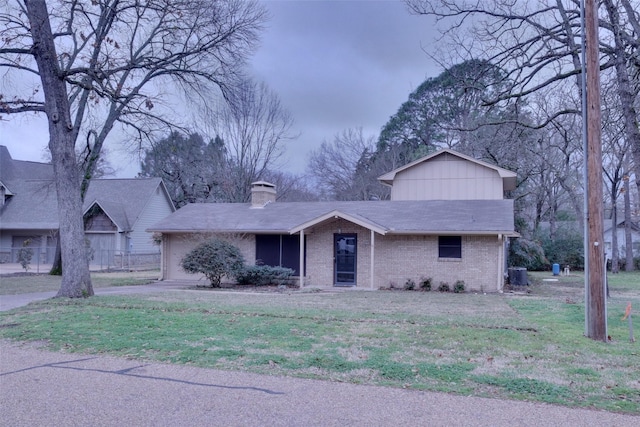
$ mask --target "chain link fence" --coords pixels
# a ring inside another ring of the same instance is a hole
[[[90,268],[93,270],[116,270],[131,271],[154,270],[160,269],[160,262],[161,256],[159,251],[140,252],[134,251],[98,250],[91,249],[90,254]],[[48,272],[54,259],[56,247],[29,247],[25,248],[17,247],[0,247],[0,264],[16,264],[21,267],[21,261],[28,266],[27,271],[39,273]]]

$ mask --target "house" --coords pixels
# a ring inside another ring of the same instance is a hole
[[[96,179],[91,181],[83,206],[87,239],[90,244],[93,263],[107,266],[118,265],[116,258],[126,254],[148,253],[158,257],[159,248],[146,228],[175,211],[174,206],[161,179],[157,178],[142,179]],[[58,214],[56,194],[52,164],[14,160],[5,146],[0,146],[0,262],[16,262],[16,252],[28,239],[31,248],[38,248],[36,254],[40,263],[52,263],[57,240]]]
[[[617,221],[617,225],[615,228],[615,232],[617,236],[618,252],[621,259],[625,258],[626,251],[625,228],[626,221],[622,218]],[[611,259],[613,251],[612,240],[612,236],[614,231],[613,222],[612,220],[604,220],[604,230],[605,252],[608,259]],[[632,221],[631,224],[632,250],[634,257],[640,257],[640,225]]]
[[[276,202],[276,188],[267,182],[253,183],[251,203],[209,204],[188,204],[147,230],[162,234],[162,278],[167,279],[194,279],[180,268],[180,260],[202,240],[214,235],[223,236],[240,248],[249,264],[258,262],[294,268],[301,286],[348,286],[369,289],[378,289],[394,283],[401,286],[410,278],[417,282],[422,277],[431,277],[436,285],[443,281],[452,285],[458,280],[464,280],[468,289],[479,291],[500,291],[504,283],[506,239],[515,235],[513,201],[503,198],[504,191],[515,188],[515,173],[449,150],[441,150],[388,173],[379,178],[382,183],[391,186],[391,201],[318,202]]]

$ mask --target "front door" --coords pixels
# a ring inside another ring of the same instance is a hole
[[[356,286],[356,270],[357,248],[357,234],[334,234],[334,284],[337,286]]]

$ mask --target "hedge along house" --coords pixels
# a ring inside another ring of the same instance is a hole
[[[410,278],[417,282],[421,277],[431,277],[435,283],[464,280],[468,289],[480,291],[500,291],[504,284],[505,246],[507,237],[514,236],[513,200],[503,199],[503,192],[515,188],[515,173],[448,150],[442,150],[379,177],[382,183],[391,186],[391,201],[317,202],[276,203],[276,188],[268,182],[253,183],[251,203],[205,204],[186,205],[147,230],[162,233],[162,276],[166,279],[194,279],[180,268],[180,260],[202,240],[215,235],[229,239],[241,249],[248,263],[259,263],[289,267],[295,270],[300,285],[317,287],[346,286],[369,289],[388,287],[392,282],[401,285]]]

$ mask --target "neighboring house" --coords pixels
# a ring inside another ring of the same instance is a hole
[[[96,179],[91,181],[83,207],[87,239],[91,245],[92,263],[107,266],[114,265],[115,257],[133,253],[159,253],[159,246],[153,242],[153,236],[145,229],[175,211],[161,178],[143,179]],[[47,263],[52,261],[57,240],[58,218],[57,199],[51,164],[13,160],[6,147],[0,145],[0,262],[16,262],[16,253],[26,240],[30,240],[30,247],[39,249],[40,262]]]
[[[167,279],[193,279],[180,268],[180,260],[201,241],[214,235],[223,236],[241,249],[248,263],[261,263],[294,268],[301,286],[353,286],[371,289],[388,287],[393,283],[401,287],[409,278],[417,282],[422,277],[431,277],[436,287],[442,280],[452,285],[458,280],[464,280],[468,289],[478,291],[500,291],[504,285],[505,262],[505,244],[508,237],[515,236],[513,201],[503,199],[503,192],[515,188],[516,173],[473,159],[450,150],[442,150],[379,177],[382,183],[391,186],[391,201],[333,202],[276,202],[275,186],[265,182],[253,183],[251,203],[209,204],[188,204],[153,226],[148,231],[162,233],[162,278]]]
[[[609,219],[605,219],[603,224],[604,232],[605,254],[607,259],[611,259],[613,254],[612,247],[612,225],[613,221]],[[566,232],[573,233],[577,235],[584,235],[584,230],[577,221],[556,221],[556,230],[559,232]],[[619,252],[619,258],[624,260],[626,252],[625,227],[625,220],[623,218],[618,220],[618,224],[616,228],[617,232],[617,241]],[[636,222],[632,220],[631,225],[632,249],[634,257],[640,257],[640,225]],[[540,229],[548,235],[550,228],[550,222],[540,222]],[[555,260],[549,260],[553,263]]]
[[[626,250],[625,229],[625,219],[620,219],[615,229],[616,233],[620,259],[625,259]],[[613,220],[604,220],[604,232],[605,250],[607,258],[611,260],[613,252],[612,250]],[[634,257],[640,257],[640,226],[636,223],[632,221],[631,224],[632,250]]]

